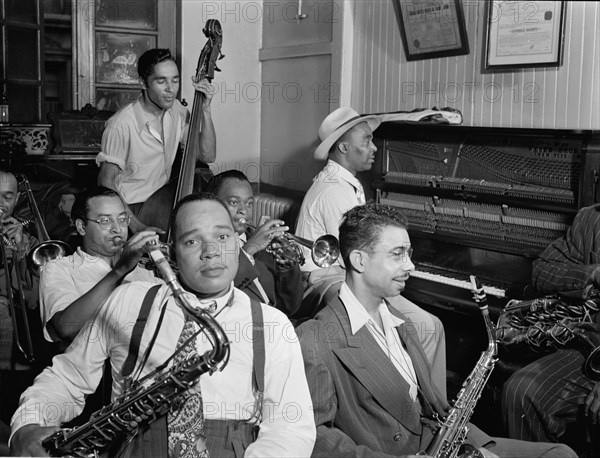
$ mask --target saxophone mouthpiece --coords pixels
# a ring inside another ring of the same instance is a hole
[[[487,310],[488,305],[487,302],[487,296],[483,287],[483,286],[475,275],[470,275],[470,279],[472,287],[473,299],[478,305],[482,311]]]
[[[473,291],[480,292],[483,290],[483,286],[482,285],[479,281],[476,276],[472,275],[470,275],[470,279]]]

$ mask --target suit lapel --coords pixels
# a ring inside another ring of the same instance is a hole
[[[369,391],[376,401],[398,421],[411,431],[418,434],[420,430],[420,406],[410,398],[408,384],[378,344],[365,325],[356,334],[352,335],[348,315],[341,301],[337,297],[335,302],[331,304],[341,324],[342,329],[347,339],[348,347],[332,349],[338,358],[359,381],[367,391]]]
[[[256,263],[254,267],[258,275],[258,279],[260,282],[271,304],[277,304],[274,296],[275,285],[273,282],[274,278],[266,263],[259,258],[255,257]]]
[[[444,414],[444,407],[447,403],[437,389],[431,382],[431,371],[425,355],[421,345],[417,339],[413,329],[409,329],[409,325],[406,322],[396,327],[398,333],[401,340],[404,344],[413,364],[418,382],[420,391],[425,400],[422,406],[424,415],[429,417],[434,413]],[[388,304],[388,308],[394,315],[398,316],[392,307]],[[406,320],[406,317],[399,316],[404,320]]]
[[[263,301],[262,295],[254,283],[254,279],[258,277],[258,273],[257,272],[245,253],[240,248],[238,259],[239,257],[239,263],[238,270],[235,277],[234,282],[235,287],[242,290],[250,290],[256,297],[259,302]]]

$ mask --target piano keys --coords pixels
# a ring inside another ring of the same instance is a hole
[[[407,284],[405,295],[430,308],[442,307],[477,314],[477,306],[467,307],[464,300],[468,301],[469,275],[476,275],[486,287],[487,294],[494,297],[494,315],[498,315],[508,299],[522,295],[530,280],[532,261],[547,245],[566,231],[579,207],[596,202],[599,163],[600,135],[596,132],[468,127],[464,126],[385,122],[375,132],[376,144],[381,153],[380,174],[372,183],[378,202],[401,207],[407,216],[417,270]],[[444,301],[439,296],[440,287],[449,295]]]
[[[455,394],[487,345],[487,336],[478,307],[472,298],[469,275],[475,275],[485,287],[491,318],[495,323],[510,298],[522,298],[531,288],[530,284],[532,262],[547,245],[566,231],[579,208],[599,201],[598,186],[600,179],[600,132],[532,129],[487,128],[432,124],[385,122],[374,132],[379,160],[370,175],[371,186],[378,202],[400,207],[407,216],[416,270],[407,281],[404,296],[440,318],[444,325],[446,335],[448,392]],[[497,416],[497,399],[503,382],[510,373],[505,362],[506,355],[500,350],[500,358],[472,420],[491,431],[494,425],[488,420]]]

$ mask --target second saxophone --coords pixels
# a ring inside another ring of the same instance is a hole
[[[424,453],[418,453],[437,458],[455,458],[461,454],[468,431],[468,424],[477,403],[496,363],[497,347],[494,326],[490,318],[487,301],[487,297],[482,286],[477,280],[475,276],[470,276],[475,301],[479,307],[485,323],[488,339],[488,348],[482,354],[476,365],[464,382],[456,401],[444,419],[439,421],[439,428],[434,438]],[[476,448],[470,456],[481,457],[483,456]]]

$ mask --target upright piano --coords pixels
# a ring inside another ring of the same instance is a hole
[[[470,290],[469,275],[476,275],[484,286],[494,322],[510,298],[521,298],[529,288],[532,261],[553,240],[565,233],[579,208],[600,201],[600,131],[584,131],[472,127],[452,125],[399,122],[384,122],[374,133],[378,154],[377,172],[371,174],[371,186],[379,202],[401,208],[407,216],[416,269],[406,284],[405,296],[442,319],[447,333],[449,392],[455,375],[457,388],[474,365],[487,342],[486,332]]]

